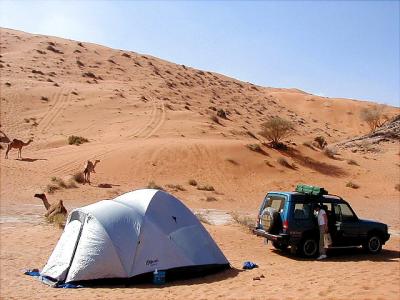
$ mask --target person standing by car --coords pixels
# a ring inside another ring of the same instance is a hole
[[[325,211],[321,205],[317,204],[315,207],[315,209],[317,213],[317,217],[319,229],[319,234],[320,237],[319,242],[319,252],[320,256],[317,259],[319,260],[327,258],[325,246],[324,248],[324,235],[328,233],[328,222],[327,215]]]

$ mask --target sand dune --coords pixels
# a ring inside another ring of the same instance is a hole
[[[247,83],[216,73],[179,65],[135,52],[112,49],[99,45],[25,33],[3,28],[1,32],[0,82],[1,130],[10,138],[27,140],[33,136],[34,142],[22,150],[23,160],[17,160],[17,151],[12,149],[7,160],[1,150],[0,228],[1,232],[0,296],[6,299],[39,298],[118,298],[217,299],[314,298],[345,299],[399,299],[400,266],[399,262],[400,204],[398,185],[400,177],[399,140],[390,140],[375,144],[363,144],[357,149],[339,147],[336,159],[328,158],[321,150],[308,147],[303,142],[312,142],[316,136],[324,136],[330,145],[368,133],[369,128],[359,117],[361,110],[376,104],[364,101],[321,97],[295,89],[267,88]],[[359,216],[379,220],[389,224],[393,236],[381,255],[374,257],[355,252],[336,254],[326,262],[307,261],[273,251],[271,247],[236,224],[206,226],[235,268],[231,271],[205,278],[172,283],[160,288],[147,285],[141,286],[75,290],[54,290],[22,275],[21,268],[43,267],[61,233],[59,229],[45,223],[41,216],[45,211],[32,195],[50,184],[52,177],[67,178],[81,170],[87,159],[101,159],[92,178],[92,185],[80,185],[76,188],[58,190],[48,196],[51,201],[62,199],[68,209],[110,198],[133,189],[145,187],[152,181],[183,200],[192,209],[214,209],[254,216],[266,192],[272,190],[292,190],[299,181],[324,186],[332,193],[341,195],[352,204]],[[296,132],[285,141],[290,147],[288,151],[272,149],[263,144],[265,140],[259,134],[262,123],[272,116],[280,116],[292,121]],[[85,137],[90,141],[79,146],[67,144],[67,138],[72,135]],[[244,260],[252,260],[261,265],[258,269],[242,272],[241,266]],[[211,185],[215,191],[200,190],[188,183],[192,178],[202,185]],[[399,108],[385,107],[385,113],[390,117],[400,113]],[[295,168],[287,168],[277,161],[283,157]],[[252,151],[248,145],[258,144],[262,151]],[[350,181],[359,185],[357,190],[345,186]],[[221,108],[227,117],[216,117]],[[109,188],[99,188],[97,184],[108,184]],[[260,280],[252,280],[262,274],[266,277]],[[175,189],[176,184],[182,186],[184,191]]]

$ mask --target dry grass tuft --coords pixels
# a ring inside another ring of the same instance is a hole
[[[157,184],[153,181],[150,181],[147,186],[147,188],[151,189],[155,189],[164,191],[164,188],[161,186]]]
[[[359,164],[357,163],[358,162],[352,159],[350,159],[346,162],[350,165],[354,165],[359,166]]]
[[[400,184],[396,184],[395,186],[395,190],[400,191]]]
[[[182,186],[178,184],[167,184],[166,187],[171,189],[175,191],[186,191],[186,189]]]
[[[354,189],[358,189],[360,186],[357,184],[351,181],[350,181],[346,183],[346,187],[352,188]]]
[[[197,184],[198,184],[196,180],[192,179],[191,179],[188,181],[189,185],[193,186],[197,186]]]
[[[333,147],[326,147],[323,152],[326,156],[332,159],[336,159],[335,155],[339,154],[338,153],[338,152],[337,148]]]
[[[218,201],[218,199],[212,196],[208,196],[206,199],[207,202],[213,202]]]
[[[233,159],[228,158],[227,160],[226,158],[226,161],[232,164],[237,166],[238,164],[239,166],[239,163]]]
[[[245,216],[241,215],[237,212],[232,212],[230,213],[235,222],[236,222],[241,225],[248,229],[250,231],[251,231],[255,228],[256,222],[254,219],[248,216]]]
[[[68,144],[71,145],[76,145],[80,146],[78,145],[89,142],[89,140],[88,139],[83,137],[77,136],[76,136],[73,135],[68,137]]]
[[[200,184],[202,185],[198,185],[197,188],[198,190],[211,191],[215,191],[214,187],[210,185],[206,184]]]
[[[292,164],[291,164],[283,157],[281,157],[277,159],[277,162],[281,165],[287,168],[294,169],[296,169],[296,167],[294,163]]]

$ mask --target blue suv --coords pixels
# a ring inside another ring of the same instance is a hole
[[[332,238],[332,246],[329,248],[342,248],[362,246],[367,252],[375,254],[380,252],[382,247],[389,238],[388,226],[382,223],[368,220],[359,219],[349,204],[339,196],[331,195],[323,188],[301,184],[296,187],[296,192],[269,192],[264,199],[260,208],[257,224],[254,233],[265,238],[272,243],[275,248],[283,250],[290,246],[292,253],[297,253],[307,257],[314,257],[318,254],[319,232],[316,218],[314,214],[314,207],[318,204],[323,206],[327,214],[329,231]]]

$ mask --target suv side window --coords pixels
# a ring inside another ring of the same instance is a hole
[[[294,207],[294,219],[303,220],[305,219],[309,219],[311,214],[311,206],[310,204],[302,203],[296,203]]]
[[[343,203],[341,203],[335,205],[335,214],[337,218],[337,220],[344,221],[351,221],[355,220],[355,216],[348,205]]]

